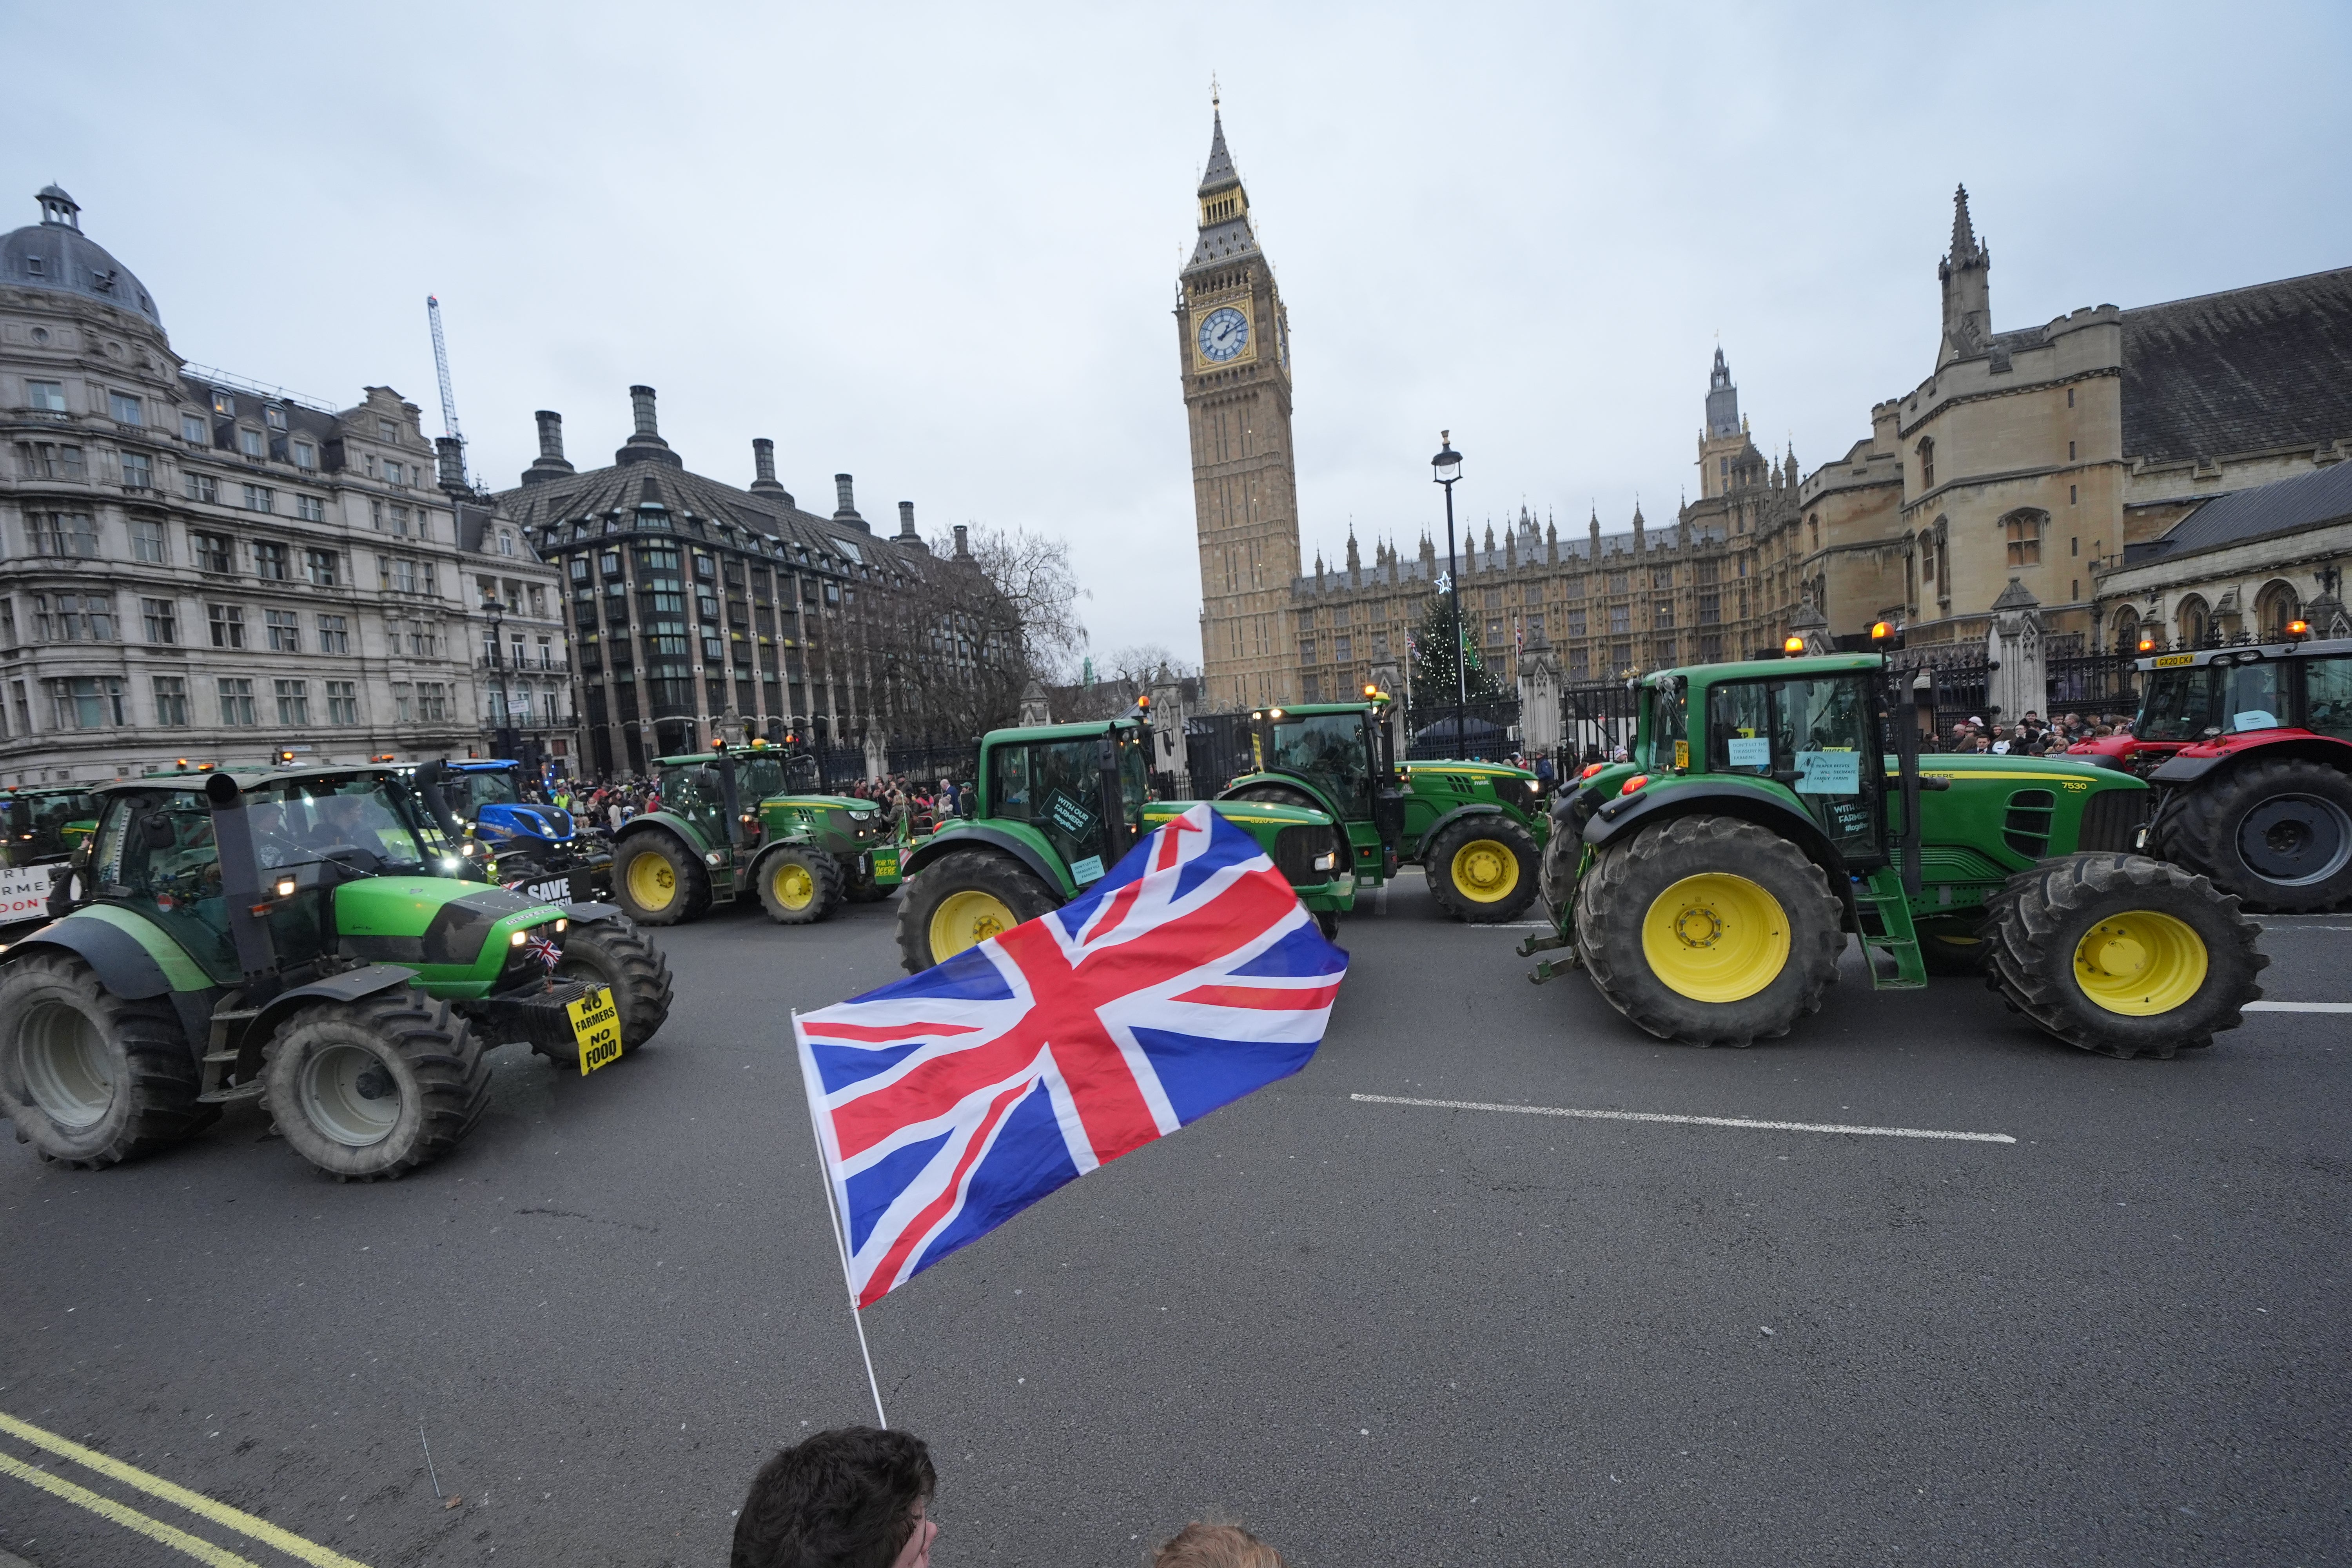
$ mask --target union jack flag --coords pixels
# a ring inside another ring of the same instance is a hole
[[[526,931],[523,946],[525,952],[541,962],[551,971],[559,964],[562,954],[562,945],[533,929]]]
[[[918,974],[794,1021],[800,1060],[847,1247],[853,1294],[864,1307],[1068,1182],[1306,1066],[1318,1045],[1348,964],[1254,840],[1202,804],[1163,825],[1081,898]]]

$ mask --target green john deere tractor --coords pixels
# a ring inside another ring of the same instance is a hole
[[[716,903],[754,894],[777,923],[803,924],[824,920],[843,903],[886,900],[900,880],[901,847],[876,803],[821,793],[814,758],[774,750],[757,741],[750,747],[657,759],[660,809],[631,819],[620,830],[613,858],[615,900],[642,924],[664,926],[698,918]]]
[[[1383,698],[1362,703],[1286,706],[1252,711],[1253,772],[1234,780],[1220,798],[1319,809],[1339,822],[1338,837],[1360,886],[1376,886],[1394,876],[1401,863],[1423,864],[1433,897],[1448,914],[1470,923],[1514,921],[1535,900],[1549,819],[1538,809],[1535,774],[1508,765],[1451,761],[1395,762]]]
[[[1017,924],[1058,909],[1101,878],[1138,840],[1196,803],[1146,800],[1151,731],[1147,718],[1132,717],[1115,721],[1001,730],[982,738],[977,795],[907,858],[908,887],[898,910],[897,934],[904,968],[917,973]],[[1330,815],[1283,804],[1225,800],[1212,808],[1254,837],[1329,937],[1336,934],[1336,916],[1351,907],[1355,887]]]
[[[2125,1058],[2206,1045],[2259,994],[2257,929],[2208,879],[2133,852],[2151,802],[2147,784],[2121,771],[2054,759],[1985,755],[1919,756],[1907,702],[1893,720],[1881,658],[1855,655],[1696,667],[1644,676],[1633,762],[1591,768],[1558,799],[1542,883],[1557,933],[1523,942],[1522,954],[1565,947],[1610,1004],[1652,1035],[1696,1045],[1741,1045],[1780,1035],[1820,1005],[1851,933],[1862,941],[1874,987],[1922,987],[1929,973],[1982,973],[2016,1010],[2063,1042]],[[1554,976],[1548,959],[1532,978]]]
[[[86,785],[17,785],[0,790],[0,944],[51,916],[53,899],[63,899],[69,863],[94,828],[98,812],[97,798]]]
[[[439,764],[419,768],[416,790],[394,768],[296,769],[158,776],[105,786],[78,907],[0,955],[0,1107],[43,1158],[102,1168],[196,1132],[227,1102],[261,1100],[289,1143],[320,1170],[342,1179],[399,1176],[438,1157],[465,1137],[487,1103],[486,1045],[518,1041],[584,1073],[648,1042],[667,1016],[671,984],[663,956],[611,905],[544,902],[455,876],[459,862],[431,801]]]

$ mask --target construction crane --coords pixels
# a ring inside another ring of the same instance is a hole
[[[446,436],[462,440],[455,401],[440,311],[436,297],[428,295],[427,306]]]

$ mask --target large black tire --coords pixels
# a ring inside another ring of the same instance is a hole
[[[1468,923],[1494,923],[1515,920],[1534,901],[1541,883],[1540,856],[1533,837],[1513,818],[1496,812],[1462,818],[1434,835],[1422,857],[1430,892],[1440,907],[1455,919]]]
[[[292,1149],[319,1170],[340,1180],[395,1179],[444,1155],[467,1135],[488,1103],[490,1066],[465,1018],[411,984],[350,1001],[309,1005],[278,1026],[265,1050],[265,1097],[278,1129]]]
[[[556,973],[563,980],[588,980],[609,988],[619,1015],[623,1053],[629,1055],[646,1047],[666,1021],[673,997],[672,977],[665,957],[657,946],[625,916],[571,924],[565,934]],[[577,1042],[569,1042],[563,1047],[542,1048],[559,1066],[579,1067]]]
[[[1598,990],[1627,1018],[1655,1037],[1699,1046],[1748,1046],[1755,1038],[1782,1037],[1798,1018],[1818,1010],[1846,943],[1840,904],[1822,871],[1786,838],[1743,819],[1690,815],[1645,828],[1602,849],[1579,886],[1576,905],[1579,959]],[[1653,910],[1671,894],[1682,908],[1661,910],[1660,950],[1685,990],[1659,975],[1645,937]],[[1697,889],[1724,896],[1685,904],[1692,878],[1709,879]],[[1728,900],[1748,900],[1744,910]]]
[[[2352,777],[2335,768],[2307,761],[2280,760],[2243,765],[2211,783],[2189,786],[2188,795],[2166,815],[2159,843],[2150,847],[2164,858],[2208,877],[2221,891],[2239,896],[2249,909],[2288,912],[2326,910],[2352,897]]]
[[[216,1118],[216,1107],[200,1105],[197,1061],[172,1005],[165,997],[128,1000],[109,993],[87,963],[68,953],[36,951],[15,962],[0,983],[0,1102],[18,1133],[44,1159],[98,1169],[179,1142]]]
[[[1580,835],[1570,830],[1566,820],[1555,818],[1542,853],[1538,882],[1547,914],[1556,926],[1569,911],[1574,897],[1576,874],[1584,849]]]
[[[656,828],[625,838],[616,854],[613,870],[614,900],[638,925],[667,926],[699,918],[709,908],[712,898],[709,878],[698,857],[672,833]],[[635,869],[640,860],[647,862],[642,869]],[[657,902],[655,896],[657,892],[667,894]]]
[[[1329,810],[1307,791],[1297,786],[1270,783],[1258,783],[1230,791],[1218,798],[1229,801],[1269,804],[1329,814]],[[1332,847],[1339,858],[1336,864],[1351,876],[1355,857],[1344,826],[1335,818],[1332,833]]]
[[[1054,890],[1008,856],[991,849],[954,850],[928,864],[907,884],[897,911],[896,935],[906,971],[919,973],[989,935],[1050,912],[1062,902]]]
[[[2255,977],[2271,961],[2255,947],[2260,927],[2241,913],[2241,902],[2200,875],[2144,856],[2088,852],[2054,859],[2011,878],[1988,907],[1989,984],[2043,1030],[2069,1045],[2127,1059],[2144,1054],[2169,1059],[2178,1050],[2209,1046],[2215,1032],[2239,1026],[2242,1005],[2263,994]],[[2192,972],[2197,959],[2204,962],[2201,978]]]
[[[832,855],[813,847],[789,845],[774,850],[761,859],[754,872],[761,902],[773,922],[789,925],[814,923],[826,918],[845,900],[844,876],[839,863]]]

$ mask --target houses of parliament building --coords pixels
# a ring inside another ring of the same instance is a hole
[[[2311,472],[2352,456],[2352,268],[2145,308],[2085,307],[2034,328],[1995,331],[1990,304],[1990,248],[1977,237],[1965,189],[1956,194],[1951,244],[1937,268],[1943,317],[1933,371],[1912,390],[1871,408],[1868,432],[1839,458],[1802,475],[1792,449],[1770,458],[1753,443],[1723,351],[1716,351],[1696,443],[1698,489],[1666,527],[1650,527],[1637,505],[1626,531],[1605,533],[1596,514],[1566,538],[1526,510],[1460,552],[1462,605],[1486,665],[1507,683],[1524,653],[1547,647],[1569,682],[1613,679],[1671,664],[1775,655],[1791,633],[1817,647],[1862,646],[1876,619],[1900,626],[1908,646],[1982,644],[1995,602],[2013,580],[2036,600],[2049,632],[2098,648],[2119,634],[2168,637],[2162,604],[2103,603],[2099,578],[2121,566],[2126,545],[2155,541],[2210,496]],[[1213,710],[1346,697],[1384,665],[1408,668],[1406,637],[1421,621],[1445,568],[1428,533],[1410,551],[1377,541],[1367,563],[1351,531],[1343,562],[1302,561],[1291,416],[1292,363],[1285,311],[1218,115],[1199,195],[1199,240],[1180,278],[1176,322],[1192,447],[1200,563],[1205,706]]]

